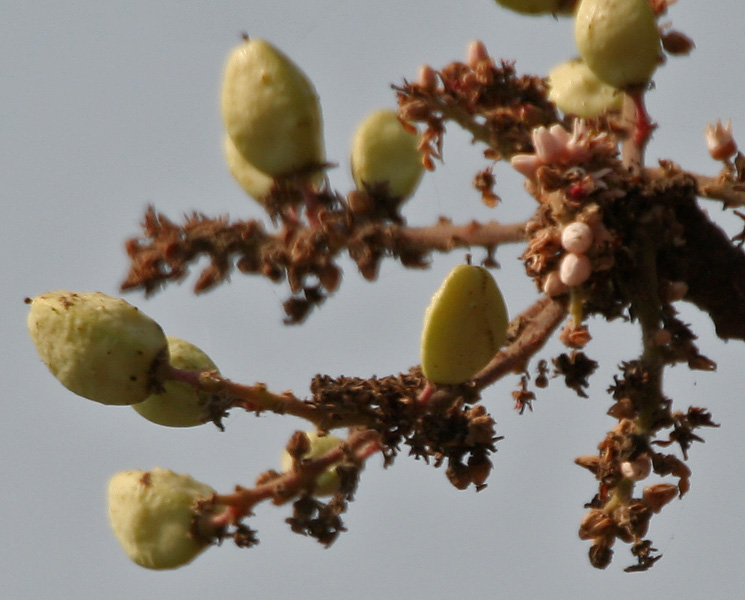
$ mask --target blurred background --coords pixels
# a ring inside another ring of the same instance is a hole
[[[587,561],[588,544],[576,538],[579,521],[596,488],[592,476],[572,463],[577,455],[592,453],[614,421],[605,415],[610,402],[605,392],[620,361],[633,358],[640,348],[635,328],[592,322],[588,355],[601,363],[585,400],[555,382],[538,397],[532,413],[515,414],[511,395],[517,376],[487,390],[483,398],[502,436],[487,489],[479,493],[453,489],[442,471],[402,455],[385,471],[378,456],[369,461],[345,520],[349,530],[329,550],[288,530],[288,507],[260,506],[250,522],[262,541],[255,549],[239,550],[229,542],[175,572],[150,572],[131,563],[110,532],[104,499],[108,477],[120,470],[161,466],[188,473],[221,491],[252,484],[257,473],[278,466],[281,449],[301,421],[269,415],[230,414],[223,434],[211,425],[181,431],[148,423],[129,407],[106,407],[74,396],[57,383],[39,359],[26,333],[24,298],[57,288],[115,294],[128,266],[122,242],[134,234],[148,202],[174,219],[193,210],[239,218],[261,218],[261,208],[243,194],[224,166],[218,99],[223,61],[243,32],[272,41],[306,70],[322,99],[328,158],[340,165],[329,174],[334,187],[350,190],[347,156],[354,127],[371,109],[396,106],[390,84],[414,78],[421,63],[438,67],[462,57],[470,40],[482,39],[493,56],[516,61],[518,72],[541,74],[575,54],[571,20],[523,17],[499,8],[493,0],[345,2],[341,0],[137,1],[2,2],[0,6],[0,193],[6,217],[2,219],[3,410],[0,428],[0,583],[4,599],[122,599],[256,598],[355,599],[464,597],[611,599],[637,596],[735,598],[745,583],[742,543],[745,460],[742,343],[717,341],[710,323],[683,305],[683,319],[692,323],[702,352],[719,363],[717,373],[691,373],[679,366],[668,372],[665,391],[683,411],[690,404],[708,407],[720,425],[691,450],[692,490],[653,519],[649,535],[664,556],[649,573],[625,574],[623,568],[632,562],[626,546],[617,543],[614,563],[604,572],[593,570]],[[429,271],[407,271],[391,261],[384,263],[377,283],[365,282],[348,259],[342,288],[299,328],[282,325],[285,286],[242,276],[204,296],[192,295],[193,277],[146,300],[139,292],[124,297],[161,323],[168,334],[186,338],[206,351],[229,378],[305,395],[313,374],[383,376],[417,365],[423,311],[448,269],[464,260],[465,251],[435,256]],[[671,59],[657,74],[647,104],[659,127],[647,153],[650,164],[667,157],[696,172],[715,174],[720,167],[707,154],[703,133],[707,123],[732,117],[735,134],[745,136],[741,58],[737,50],[742,31],[739,0],[705,3],[681,0],[667,17],[698,44],[691,57]],[[511,222],[527,218],[535,206],[508,165],[496,165],[501,206],[487,209],[469,183],[486,162],[468,136],[452,127],[445,139],[444,164],[428,175],[404,212],[411,225],[432,224],[438,216]],[[513,315],[537,297],[519,262],[520,247],[503,247],[496,253],[502,267],[496,275]],[[702,204],[732,234],[741,225],[716,202]],[[551,343],[540,356],[550,358],[561,350]]]

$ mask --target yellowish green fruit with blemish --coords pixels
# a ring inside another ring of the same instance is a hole
[[[269,194],[274,184],[274,179],[270,176],[258,169],[246,160],[242,154],[238,151],[229,135],[226,135],[224,146],[226,161],[231,174],[247,194],[262,204],[264,196]]]
[[[388,109],[380,109],[368,115],[356,130],[352,143],[351,166],[353,178],[358,189],[364,189],[366,185],[387,184],[390,195],[396,198],[405,198],[413,194],[423,174],[422,155],[418,148],[420,140],[419,134],[407,131],[398,119],[396,111]]]
[[[468,265],[459,265],[452,269],[432,299],[425,313],[421,342],[421,364],[424,376],[436,384],[459,384],[468,380],[486,365],[502,346],[505,341],[508,323],[507,310],[501,293],[493,277],[485,268]]]
[[[563,113],[576,115],[582,118],[594,118],[608,111],[619,111],[623,103],[623,94],[617,89],[601,81],[585,63],[581,58],[575,58],[554,67],[548,75],[549,98]]]
[[[320,437],[317,431],[307,431],[305,434],[310,444],[310,448],[308,452],[302,456],[305,459],[316,459],[321,457],[341,444],[343,440],[336,436],[329,434]],[[334,494],[339,490],[340,480],[335,466],[331,466],[317,477],[314,492],[314,496],[330,496]],[[293,459],[289,452],[285,450],[282,455],[281,462],[281,467],[283,472],[290,472],[293,467]]]
[[[89,399],[109,405],[124,405],[142,402],[152,393],[158,368],[168,359],[166,338],[160,326],[152,319],[122,299],[95,292],[52,291],[33,298],[27,322],[30,335],[41,358],[55,377],[72,392]]]
[[[575,41],[581,56],[587,65],[600,80],[618,89],[646,84],[650,79],[657,66],[660,53],[660,37],[655,17],[648,0],[580,0],[575,19]]]
[[[210,395],[198,391],[186,383],[175,381],[166,381],[163,386],[163,392],[150,395],[146,400],[132,406],[136,411],[148,420],[160,425],[172,427],[189,427],[204,424],[205,408]],[[215,363],[200,349],[189,342],[179,338],[168,337],[169,362],[174,367],[185,370],[204,371],[212,371],[217,370]]]
[[[178,474],[166,469],[156,467],[149,471],[138,470],[119,472],[110,479],[108,487],[108,514],[110,523],[117,539],[131,560],[141,566],[156,570],[177,568],[187,564],[209,545],[194,538],[191,533],[195,502],[208,499],[215,493],[212,488],[185,474]]]
[[[498,4],[513,11],[525,14],[571,14],[572,8],[563,8],[568,5],[567,0],[497,0]]]
[[[320,103],[314,87],[302,70],[284,54],[268,42],[258,39],[248,39],[233,50],[226,63],[221,96],[221,110],[226,130],[238,150],[249,163],[270,177],[276,177],[320,165],[325,161]]]

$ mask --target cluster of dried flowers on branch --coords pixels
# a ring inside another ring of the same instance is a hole
[[[364,461],[380,452],[389,466],[401,450],[445,468],[449,481],[458,488],[484,488],[497,440],[494,421],[480,402],[482,390],[510,373],[522,376],[513,397],[520,412],[536,398],[529,372],[535,370],[535,388],[546,388],[551,374],[584,397],[597,364],[584,353],[591,341],[588,318],[623,319],[639,327],[643,348],[639,357],[623,362],[609,392],[613,402],[608,414],[618,420],[593,453],[576,459],[599,483],[578,534],[591,542],[590,562],[601,569],[609,565],[616,539],[629,544],[636,561],[628,570],[647,570],[659,557],[647,536],[651,516],[689,488],[690,472],[684,461],[701,428],[717,426],[704,408],[675,409],[663,391],[663,372],[681,362],[693,369],[712,370],[716,365],[697,350],[695,334],[678,318],[674,302],[689,301],[709,315],[722,339],[745,339],[745,258],[736,240],[730,240],[698,205],[698,197],[720,200],[726,208],[745,205],[745,159],[738,151],[729,126],[715,125],[706,133],[711,155],[725,165],[718,176],[695,175],[666,160],[653,168],[644,164],[644,148],[654,128],[642,99],[662,53],[687,54],[693,43],[677,31],[660,32],[656,20],[668,3],[643,0],[590,0],[529,4],[499,1],[515,11],[576,13],[575,32],[581,56],[545,78],[518,75],[513,63],[493,61],[480,41],[470,45],[466,60],[439,69],[423,66],[416,79],[395,87],[399,114],[383,110],[370,116],[355,137],[351,163],[357,188],[345,195],[331,189],[320,131],[320,111],[312,84],[289,59],[264,41],[246,39],[228,61],[223,97],[228,163],[238,182],[265,207],[274,228],[259,220],[234,221],[194,213],[179,224],[148,208],[141,236],[126,242],[132,266],[122,288],[152,292],[171,281],[183,280],[198,258],[210,259],[196,282],[196,291],[207,291],[237,271],[288,283],[291,295],[284,305],[288,323],[299,323],[343,282],[338,259],[348,253],[364,278],[375,281],[381,260],[392,257],[408,268],[426,268],[433,252],[481,248],[484,266],[494,266],[493,251],[502,243],[525,243],[522,260],[541,297],[508,324],[502,295],[485,269],[468,265],[452,271],[426,314],[421,366],[384,378],[315,376],[308,399],[270,392],[263,384],[241,385],[221,376],[209,359],[188,348],[178,363],[176,345],[148,322],[151,339],[146,349],[153,362],[127,365],[127,378],[139,384],[135,406],[152,393],[157,407],[137,410],[153,421],[169,424],[169,412],[187,399],[203,421],[221,422],[230,409],[295,415],[309,421],[317,431],[295,434],[286,447],[287,469],[260,474],[255,486],[221,495],[202,485],[168,472],[131,472],[111,483],[110,512],[115,531],[133,560],[150,568],[170,568],[189,561],[209,544],[230,537],[240,546],[254,546],[258,537],[244,522],[258,502],[292,503],[291,529],[329,545],[344,528],[341,515],[354,495]],[[475,175],[474,186],[488,206],[498,205],[490,161],[506,160],[521,174],[537,208],[527,223],[456,223],[444,218],[429,226],[409,226],[401,210],[422,174],[441,160],[446,123],[464,128],[482,145],[489,164]],[[29,325],[43,359],[66,386],[81,395],[109,404],[103,376],[91,387],[80,383],[88,375],[80,341],[50,344],[58,319],[90,319],[100,325],[86,342],[85,356],[94,355],[113,325],[92,314],[88,298],[61,293],[34,298]],[[144,549],[139,534],[154,519],[177,519],[193,544],[176,556],[157,539]],[[137,498],[168,493],[178,487],[183,511],[165,515]],[[257,68],[286,82],[291,96],[277,102],[271,91],[246,107],[257,86],[274,86],[272,77],[252,78]],[[530,364],[564,320],[560,336],[567,353]],[[597,4],[603,2],[620,17],[597,23]],[[594,37],[600,32],[617,44],[612,52]],[[617,49],[628,47],[637,52],[631,65]],[[134,320],[130,308],[116,304],[116,310]],[[670,480],[644,485],[651,474]],[[346,440],[329,433],[348,427]],[[261,128],[245,115],[259,113]],[[56,368],[63,359],[77,369]],[[664,452],[676,445],[683,456]],[[568,71],[574,83],[561,82]]]

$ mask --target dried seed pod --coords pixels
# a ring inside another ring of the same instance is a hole
[[[152,319],[124,300],[99,293],[53,291],[41,295],[29,301],[31,306],[27,321],[30,334],[40,356],[51,372],[63,385],[76,394],[95,401],[111,405],[127,405],[144,401],[158,386],[156,379],[158,367],[167,361],[167,341],[161,327]]]
[[[368,186],[387,183],[390,196],[398,198],[406,198],[414,192],[423,174],[422,154],[418,149],[420,138],[419,134],[407,131],[399,120],[396,112],[388,109],[380,109],[367,116],[357,129],[352,142],[351,165],[352,174],[357,188],[361,190]]]
[[[298,66],[279,50],[266,41],[258,39],[248,39],[233,50],[226,63],[221,98],[222,115],[226,130],[238,150],[249,163],[268,175],[274,177],[321,165],[325,159],[322,132],[322,118],[318,96],[311,82]]]
[[[115,535],[129,557],[138,565],[151,569],[174,569],[188,563],[209,545],[205,542],[197,539],[191,534],[192,524],[195,515],[194,508],[196,501],[208,499],[215,493],[213,489],[187,475],[178,474],[166,469],[156,467],[149,471],[137,470],[116,473],[111,479],[108,486],[108,517]]]
[[[646,84],[656,69],[661,51],[660,37],[655,17],[648,0],[581,0],[577,10],[575,22],[575,40],[580,54],[587,65],[601,81],[619,89]]]
[[[619,111],[623,103],[623,94],[617,89],[601,81],[582,59],[578,57],[557,65],[548,74],[549,98],[564,113],[577,115],[582,118],[594,118],[608,111]]]
[[[188,427],[204,424],[205,406],[209,398],[207,394],[197,391],[186,383],[175,381],[166,381],[163,386],[163,391],[150,396],[143,402],[133,405],[134,409],[145,418],[160,425],[172,427]],[[168,337],[169,362],[174,367],[186,370],[211,371],[217,370],[216,365],[202,350],[185,340],[173,337]]]
[[[307,431],[305,435],[309,444],[309,450],[302,455],[302,459],[316,459],[321,457],[341,444],[343,440],[336,436],[328,434],[320,437],[317,431]],[[334,494],[339,490],[340,484],[340,479],[335,466],[331,466],[318,476],[316,480],[316,485],[313,493],[317,496],[330,496]],[[281,465],[283,472],[290,472],[293,468],[293,456],[286,449],[282,454]]]
[[[501,293],[494,279],[488,271],[482,267],[467,265],[460,265],[452,269],[432,299],[425,313],[421,344],[421,362],[424,375],[434,383],[443,384],[459,384],[468,380],[487,364],[505,342],[508,321],[507,310]]]

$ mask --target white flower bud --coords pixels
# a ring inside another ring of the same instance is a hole
[[[568,225],[562,230],[561,239],[562,247],[569,252],[581,254],[586,252],[592,247],[593,241],[593,236],[591,228],[585,223],[577,221]]]
[[[387,183],[390,195],[399,198],[406,198],[414,192],[423,174],[422,156],[418,148],[420,136],[406,130],[399,120],[395,111],[387,109],[381,109],[370,114],[359,126],[354,135],[350,162],[354,180],[358,189],[364,189],[365,184],[370,185]]]
[[[208,399],[208,394],[198,392],[192,387],[186,383],[177,381],[165,381],[163,392],[151,395],[143,402],[133,405],[134,409],[145,418],[160,425],[174,427],[189,427],[203,424],[205,415],[205,406]],[[174,367],[186,370],[213,371],[218,369],[213,361],[201,350],[192,344],[180,338],[168,337],[169,362]]]
[[[469,265],[460,265],[453,268],[432,298],[431,302],[425,313],[421,342],[421,363],[423,375],[436,384],[459,384],[468,380],[487,364],[500,349],[506,338],[508,322],[507,310],[501,293],[492,275],[485,268]]]
[[[592,270],[591,262],[587,256],[583,254],[568,253],[562,258],[559,269],[559,275],[562,282],[569,287],[578,286],[585,282],[591,274]]]
[[[63,385],[76,394],[105,404],[116,405],[134,404],[145,400],[153,390],[158,367],[167,360],[167,341],[162,329],[157,323],[124,300],[97,293],[55,291],[40,295],[30,301],[31,309],[28,318],[28,329],[40,356],[51,372]]]
[[[191,535],[192,521],[195,515],[194,509],[196,501],[209,499],[215,493],[212,488],[190,477],[157,467],[149,471],[136,470],[118,473],[111,478],[108,488],[108,515],[114,534],[129,557],[138,565],[151,569],[173,569],[188,563],[207,547],[207,543],[196,539]]]

